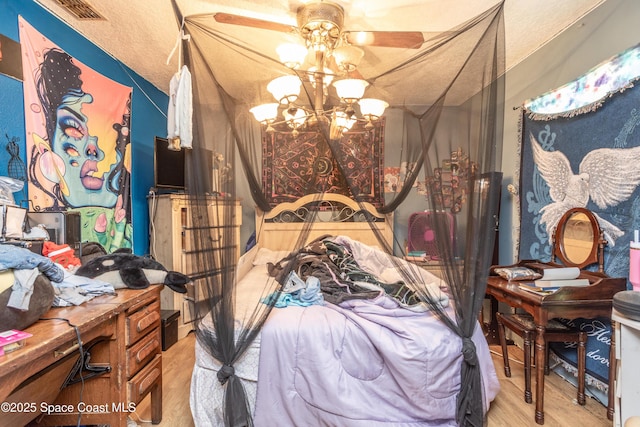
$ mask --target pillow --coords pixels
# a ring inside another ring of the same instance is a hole
[[[511,281],[515,281],[534,280],[538,279],[543,276],[535,271],[529,268],[525,267],[499,267],[492,270],[501,277],[507,280]]]
[[[276,263],[285,257],[289,255],[290,252],[286,251],[276,251],[266,248],[259,248],[258,252],[255,257],[253,261],[253,266],[264,265],[271,263]]]

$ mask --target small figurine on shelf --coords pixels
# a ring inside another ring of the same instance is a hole
[[[212,183],[212,190],[213,194],[223,197],[228,196],[228,188],[226,188],[232,180],[232,169],[230,164],[225,162],[223,154],[215,152],[213,158]]]

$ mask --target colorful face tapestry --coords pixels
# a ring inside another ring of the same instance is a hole
[[[290,131],[282,130],[263,134],[263,188],[271,206],[275,206],[283,202],[291,202],[307,194],[326,192],[342,194],[353,198],[348,183],[359,192],[359,200],[371,203],[378,208],[382,205],[384,172],[383,160],[383,150],[384,120],[380,120],[372,130],[360,129],[353,132],[348,132],[335,144],[333,152],[320,133],[314,132],[300,132],[295,138]]]
[[[19,27],[23,61],[28,181],[30,209],[43,212],[50,211],[55,212],[71,210],[80,212],[82,220],[82,240],[100,243],[110,252],[123,247],[132,248],[130,188],[130,163],[129,143],[131,88],[119,84],[103,76],[75,59],[44,37],[20,17]]]

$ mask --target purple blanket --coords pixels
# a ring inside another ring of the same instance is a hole
[[[423,426],[455,426],[456,397],[460,386],[461,340],[429,312],[420,313],[401,308],[393,298],[382,295],[374,300],[350,300],[338,306],[333,305],[274,309],[261,334],[261,347],[255,418],[255,426],[341,426],[388,426],[408,427]],[[484,336],[479,325],[473,337],[482,369],[485,410],[498,392],[499,384]]]

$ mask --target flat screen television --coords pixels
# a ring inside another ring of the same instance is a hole
[[[184,191],[186,186],[185,183],[185,150],[176,151],[169,149],[169,142],[167,138],[155,137],[154,146],[154,184],[156,191]]]

